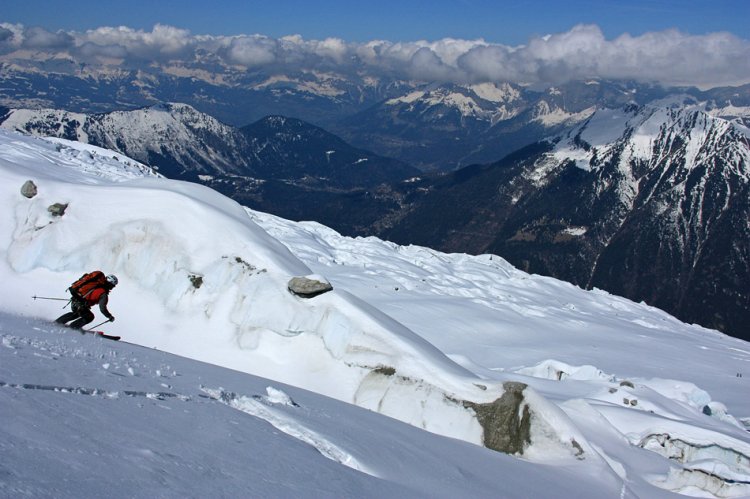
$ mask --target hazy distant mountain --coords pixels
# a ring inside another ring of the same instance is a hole
[[[588,288],[597,287],[662,308],[687,321],[693,321],[750,339],[746,325],[750,322],[750,176],[750,131],[739,122],[713,117],[704,107],[681,100],[650,105],[600,110],[554,142],[537,143],[494,164],[468,167],[434,180],[423,180],[411,194],[412,209],[384,235],[398,242],[426,245],[448,251],[500,254],[524,270],[558,277]]]
[[[380,154],[401,159],[426,170],[449,170],[472,164],[493,162],[520,148],[554,135],[589,118],[596,109],[615,108],[628,104],[642,105],[675,94],[676,90],[637,83],[593,81],[575,82],[538,90],[509,84],[453,85],[419,89],[381,102],[345,120],[341,126],[332,129],[354,145],[365,143]],[[731,116],[747,119],[750,113],[750,86],[734,89],[719,89],[702,93],[694,89],[685,90],[719,112],[726,111]]]
[[[59,59],[34,62],[0,63],[0,104],[12,108],[53,108],[90,114],[147,107],[163,102],[183,102],[232,126],[245,126],[272,114],[295,117],[334,133],[354,146],[428,170],[449,170],[475,163],[493,162],[521,147],[559,133],[569,126],[582,122],[596,109],[617,107],[630,103],[641,105],[674,94],[675,89],[632,82],[598,80],[576,81],[561,85],[532,87],[506,83],[459,84],[441,84],[338,73],[334,70],[322,72],[280,72],[242,71],[204,61],[198,67],[175,67],[128,70],[74,64],[72,60]],[[723,88],[702,92],[696,89],[679,89],[710,105],[724,109],[744,109],[750,106],[750,86]]]
[[[282,74],[254,72],[204,64],[199,67],[159,67],[137,70],[130,70],[92,65],[79,65],[71,60],[60,59],[53,61],[0,62],[0,105],[12,108],[54,108],[90,114],[108,112],[118,109],[132,110],[167,102],[183,102],[226,123],[236,126],[245,126],[269,115],[293,116],[317,124],[327,124],[366,108],[385,98],[399,95],[412,85],[397,81],[379,81],[367,78],[353,80],[333,72],[294,72]]]

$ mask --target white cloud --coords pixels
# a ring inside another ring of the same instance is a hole
[[[101,47],[104,52],[108,53],[114,50],[120,50],[128,57],[138,60],[152,60],[159,61],[179,59],[191,59],[194,55],[193,50],[196,43],[195,38],[190,35],[189,31],[158,24],[149,32],[123,27],[103,27],[88,31],[82,34],[78,33],[75,34],[78,46],[88,46],[88,53],[97,53],[96,47]]]
[[[696,36],[673,30],[647,33],[639,36],[622,35],[609,41],[596,25],[579,25],[566,32],[531,39],[526,45],[513,47],[479,40],[444,39],[435,41],[394,42],[379,40],[356,44],[336,38],[306,40],[297,34],[276,39],[261,35],[220,36],[194,35],[185,30],[158,24],[150,31],[136,30],[126,27],[103,27],[85,32],[49,32],[40,28],[27,28],[18,25],[0,24],[0,52],[5,53],[22,47],[49,51],[66,50],[78,58],[115,57],[125,64],[140,65],[151,62],[178,61],[187,64],[195,61],[197,52],[212,54],[229,64],[250,69],[267,68],[277,71],[332,69],[342,73],[442,82],[484,82],[557,83],[583,78],[630,79],[668,84],[708,86],[750,83],[750,41],[722,32]]]
[[[276,62],[279,45],[277,41],[271,38],[255,35],[257,36],[243,36],[232,38],[228,45],[222,54],[228,62],[250,68],[267,65]]]
[[[320,57],[332,60],[340,64],[344,64],[351,53],[351,49],[343,40],[334,38],[329,38],[319,42],[311,42],[311,48],[314,53]]]
[[[64,50],[72,46],[74,39],[71,35],[62,31],[54,32],[50,32],[42,28],[36,27],[32,27],[25,30],[23,36],[24,36],[22,44],[25,48],[36,49],[41,49]]]
[[[458,75],[455,74],[455,68],[445,63],[438,53],[427,47],[421,47],[410,57],[407,67],[408,73],[413,79],[417,79],[433,81],[446,81],[455,80]]]

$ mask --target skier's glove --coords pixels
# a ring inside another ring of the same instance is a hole
[[[111,315],[108,318],[110,322],[114,322],[115,321],[115,317]]]

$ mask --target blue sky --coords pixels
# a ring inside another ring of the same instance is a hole
[[[598,25],[608,40],[627,32],[632,35],[675,28],[685,33],[697,35],[720,31],[728,31],[743,39],[750,39],[750,0],[568,0],[564,1],[540,0],[493,1],[489,0],[381,0],[364,2],[353,0],[277,0],[273,1],[239,0],[208,1],[184,0],[3,0],[0,21],[44,28],[81,31],[102,26],[125,26],[149,31],[157,22],[186,29],[193,34],[231,35],[242,34],[260,34],[277,37],[298,33],[307,39],[341,38],[347,41],[363,42],[376,39],[395,41],[434,40],[450,37],[468,39],[483,38],[489,42],[513,45],[523,44],[534,36],[564,32],[581,23]]]

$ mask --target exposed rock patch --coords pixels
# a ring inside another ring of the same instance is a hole
[[[57,217],[61,217],[65,212],[69,204],[55,203],[48,207],[48,212],[53,216]]]
[[[505,390],[504,394],[493,402],[481,404],[468,401],[464,401],[464,407],[470,408],[475,411],[477,418],[484,430],[484,445],[491,449],[511,454],[523,454],[524,449],[530,442],[530,420],[531,416],[528,404],[524,403],[523,391],[528,386],[522,383],[514,382],[506,382],[503,386]]]
[[[32,180],[28,180],[22,185],[20,193],[25,197],[30,199],[36,196],[38,192],[37,186],[35,184]]]
[[[310,298],[332,290],[334,288],[326,279],[316,275],[310,275],[312,276],[300,277],[293,277],[288,283],[288,287],[289,291],[301,297]]]

